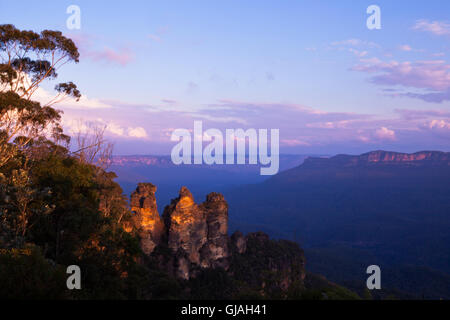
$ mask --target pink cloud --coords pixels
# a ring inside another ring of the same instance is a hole
[[[89,59],[96,62],[103,62],[117,64],[124,66],[131,62],[134,58],[134,55],[129,48],[114,49],[109,46],[105,46],[101,49],[99,49],[93,44],[96,43],[105,42],[101,38],[94,35],[81,33],[79,34],[69,34],[68,36],[74,41],[78,48],[82,59],[84,58]]]
[[[421,127],[422,131],[427,131],[435,135],[436,136],[449,140],[450,138],[450,118],[446,118],[448,119],[435,119],[425,122]]]
[[[156,31],[155,33],[149,34],[146,36],[150,39],[156,42],[162,42],[163,38],[163,34],[164,36],[167,32],[168,34],[169,28],[166,26],[162,27],[159,27]]]
[[[381,127],[375,131],[375,136],[380,139],[383,140],[396,140],[395,131],[389,129],[385,127]]]
[[[127,49],[115,50],[106,47],[102,50],[96,51],[91,51],[85,52],[85,56],[95,61],[101,61],[109,63],[116,63],[125,66],[133,60],[133,54]]]
[[[367,55],[368,53],[368,51],[361,51],[351,48],[347,50],[350,50],[348,51],[359,57],[363,57]]]
[[[91,44],[95,39],[96,37],[90,34],[84,33],[70,33],[66,35],[71,39],[72,39],[79,49],[84,48],[85,48]]]
[[[408,52],[413,50],[411,46],[409,45],[402,45],[398,47],[400,48],[399,49],[403,51],[407,51]]]
[[[135,127],[137,128],[131,128],[128,130],[128,134],[130,137],[139,138],[145,138],[148,136],[146,131],[144,128],[140,127]]]
[[[422,20],[418,20],[414,26],[413,27],[414,30],[417,30],[429,32],[439,36],[444,35],[450,35],[450,24],[442,21],[430,21],[423,19]]]
[[[306,142],[296,139],[282,139],[281,142],[282,144],[290,147],[297,146],[309,146],[310,144]]]
[[[450,121],[441,119],[439,120],[432,120],[427,124],[430,129],[437,128],[437,129],[441,129],[450,130]]]

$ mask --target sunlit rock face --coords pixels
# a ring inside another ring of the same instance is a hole
[[[264,233],[252,233],[245,236],[241,232],[236,232],[228,238],[228,204],[220,193],[211,193],[206,197],[206,201],[200,204],[196,204],[191,193],[186,187],[182,187],[177,198],[173,199],[170,205],[166,206],[162,218],[158,214],[155,197],[156,187],[149,183],[140,183],[131,197],[131,208],[134,213],[134,228],[139,231],[141,238],[141,246],[149,261],[153,259],[161,268],[177,278],[188,280],[195,277],[204,269],[222,268],[242,281],[249,281],[249,274],[253,286],[263,289],[270,286],[287,290],[292,283],[297,282],[301,283],[305,277],[303,251],[294,243],[287,241],[273,241]],[[267,283],[266,275],[268,271],[277,275],[275,282]],[[241,261],[248,261],[242,265]]]
[[[442,164],[446,162],[449,164],[450,159],[450,155],[449,153],[433,151],[423,151],[411,154],[393,152],[383,151],[373,151],[359,156],[359,162],[373,162],[394,163],[417,162],[420,164],[420,162],[434,162]]]
[[[165,208],[163,217],[167,234],[167,242],[168,246],[172,251],[177,253],[176,267],[179,277],[187,279],[191,276],[191,269],[196,267],[207,268],[222,267],[226,269],[228,265],[227,259],[229,255],[227,234],[228,228],[228,206],[222,195],[215,193],[208,195],[206,201],[200,205],[196,204],[190,191],[186,188],[182,186],[178,198],[174,199],[170,205]],[[187,261],[191,264],[192,268],[187,268]]]
[[[216,193],[210,193],[207,197],[206,201],[200,206],[205,213],[207,228],[207,241],[201,249],[201,266],[205,268],[208,267],[215,267],[220,266],[227,270],[228,264],[227,258],[229,257],[228,238],[228,205],[223,196],[223,195]]]
[[[337,166],[342,167],[391,165],[410,166],[450,166],[450,152],[430,151],[423,151],[410,154],[385,151],[373,151],[360,155],[339,155],[329,158],[307,158],[304,163],[306,167],[324,167]]]
[[[132,194],[130,199],[131,209],[135,214],[133,218],[135,227],[138,231],[141,238],[141,245],[142,249],[145,254],[150,254],[161,241],[164,231],[164,225],[157,209],[155,194],[157,188],[153,184],[147,183],[139,183],[137,189]]]
[[[168,233],[168,246],[174,253],[181,249],[186,253],[189,260],[196,265],[200,264],[200,250],[207,240],[207,227],[205,213],[194,201],[193,196],[187,188],[183,187],[180,191],[178,198],[174,199],[170,205],[165,208],[163,217]]]

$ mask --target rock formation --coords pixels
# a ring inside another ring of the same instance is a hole
[[[207,225],[205,212],[195,203],[192,195],[188,189],[184,187],[180,191],[178,198],[174,199],[170,205],[165,208],[163,216],[168,236],[168,247],[174,252],[181,250],[186,254],[189,261],[197,265],[200,265],[200,250],[207,241]]]
[[[133,214],[133,224],[124,226],[127,231],[136,230],[141,238],[141,247],[146,256],[150,256],[158,245],[166,247],[173,253],[170,257],[159,257],[160,262],[179,278],[188,279],[192,276],[194,271],[199,268],[214,268],[219,267],[227,269],[229,264],[229,240],[227,235],[228,229],[228,206],[222,194],[212,193],[208,195],[205,202],[200,205],[196,204],[191,193],[186,187],[182,187],[177,198],[172,200],[171,204],[165,207],[162,219],[158,212],[155,198],[156,186],[149,183],[140,183],[131,196],[130,203]]]
[[[202,210],[205,212],[207,229],[207,240],[201,249],[200,256],[201,260],[200,263],[202,268],[212,267],[212,268],[220,266],[226,269],[228,266],[226,259],[229,255],[229,251],[228,244],[229,240],[227,235],[228,229],[228,205],[223,196],[223,195],[216,193],[212,193],[207,196],[206,201],[201,206]]]
[[[133,219],[133,223],[141,238],[141,245],[142,249],[145,254],[150,254],[161,241],[164,231],[164,224],[157,210],[155,194],[157,188],[153,184],[147,183],[139,183],[137,189],[132,194],[130,199],[131,209],[134,213]]]
[[[142,249],[149,259],[155,259],[162,269],[178,278],[187,280],[194,277],[204,269],[211,269],[220,268],[235,276],[239,280],[246,281],[259,288],[267,287],[267,273],[276,274],[276,278],[271,279],[270,284],[285,290],[295,281],[303,281],[304,275],[304,259],[303,252],[296,244],[286,241],[273,241],[264,233],[252,233],[245,236],[241,232],[236,232],[228,238],[228,205],[223,196],[217,193],[207,194],[206,201],[201,204],[196,204],[191,193],[186,187],[182,187],[177,198],[173,199],[170,205],[166,206],[162,218],[158,214],[155,197],[156,187],[150,183],[140,184],[131,197],[131,209],[135,213],[134,222],[134,228],[140,233]]]
[[[240,231],[236,231],[231,237],[231,242],[233,251],[238,252],[236,253],[243,254],[246,250],[247,240],[244,236]]]
[[[229,256],[227,230],[228,232],[228,206],[222,195],[214,193],[209,194],[205,202],[200,205],[195,203],[191,193],[187,188],[182,187],[178,198],[174,199],[170,205],[165,208],[163,216],[166,229],[168,247],[176,254],[175,267],[178,276],[182,278],[187,279],[191,276],[192,270],[197,267],[204,268],[210,268],[221,267],[226,269],[228,265],[227,259]]]

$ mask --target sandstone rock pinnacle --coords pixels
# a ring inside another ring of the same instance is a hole
[[[186,279],[190,277],[190,268],[186,268],[188,260],[192,267],[211,268],[220,267],[227,268],[229,255],[227,231],[228,231],[228,206],[223,196],[216,193],[212,193],[208,195],[206,200],[203,204],[199,205],[195,203],[192,195],[186,187],[182,187],[179,193],[179,197],[173,200],[171,204],[165,208],[163,216],[166,227],[168,246],[172,251],[177,253],[177,263],[178,276]]]
[[[141,247],[145,254],[150,254],[161,241],[164,231],[164,224],[157,210],[155,194],[157,188],[153,184],[147,183],[139,183],[137,189],[132,194],[130,199],[131,209],[135,214],[133,218],[134,224],[138,231],[141,238]]]

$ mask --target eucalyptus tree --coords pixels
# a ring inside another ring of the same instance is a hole
[[[42,202],[48,189],[34,188],[30,173],[29,162],[41,148],[38,147],[51,142],[56,145],[68,143],[69,137],[64,134],[61,124],[61,112],[52,107],[57,103],[70,96],[79,100],[81,95],[74,82],[56,83],[54,92],[47,101],[41,101],[44,94],[38,100],[39,91],[44,81],[57,79],[60,68],[70,62],[79,63],[79,52],[74,42],[57,31],[45,30],[39,33],[32,31],[20,30],[11,24],[0,25],[0,232],[4,235],[9,231],[13,232],[15,240],[24,237],[31,224],[30,219],[35,212],[46,213],[51,211],[46,203]]]
[[[32,31],[20,30],[11,24],[0,25],[0,168],[4,165],[19,152],[24,150],[33,140],[44,137],[59,141],[68,141],[69,137],[64,135],[60,122],[61,116],[59,111],[53,108],[55,104],[70,96],[78,100],[82,96],[73,82],[61,83],[56,83],[54,95],[48,101],[42,102],[34,100],[39,89],[45,80],[55,80],[61,67],[70,62],[79,63],[79,52],[74,42],[57,31],[45,30],[39,33]]]

